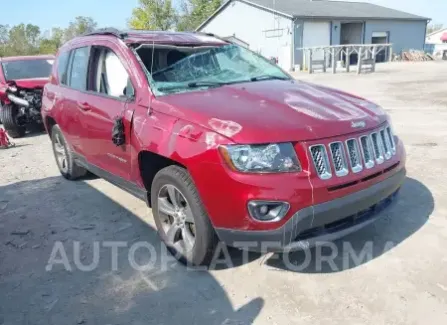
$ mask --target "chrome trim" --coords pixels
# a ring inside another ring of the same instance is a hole
[[[337,141],[329,143],[329,149],[331,158],[336,176],[341,177],[348,175],[349,172],[347,163],[346,158],[345,150],[344,147],[343,142],[339,141]],[[334,156],[332,150],[332,146],[334,145],[337,144],[340,146],[341,156],[342,163],[343,167],[340,171],[337,171],[336,164],[334,158]]]
[[[247,208],[249,212],[251,218],[257,222],[268,223],[276,222],[281,220],[286,216],[290,209],[290,205],[288,202],[284,201],[261,200],[260,200],[252,200],[247,202]],[[255,217],[252,213],[251,207],[255,208],[259,206],[260,205],[281,205],[281,209],[276,217],[273,218],[268,220],[259,219]]]
[[[385,130],[386,129],[380,129],[379,132],[381,140],[383,144],[384,154],[386,160],[387,160],[391,159],[392,155],[392,151],[390,142]]]
[[[363,170],[362,161],[360,154],[359,146],[358,142],[356,138],[352,138],[345,141],[345,142],[348,158],[351,168],[354,173],[358,173]],[[347,144],[351,141],[353,141],[354,145],[354,148],[357,160],[357,164],[355,165],[352,164],[351,153],[349,149],[349,144]]]
[[[373,147],[374,157],[376,161],[377,164],[379,165],[383,163],[385,159],[384,158],[384,150],[382,146],[382,142],[378,133],[376,132],[374,132],[370,134],[371,140]],[[378,156],[377,154],[375,146],[374,137],[375,134],[377,139],[377,141],[376,142],[378,150]]]
[[[390,125],[386,127],[386,132],[390,140],[391,144],[392,154],[395,155],[397,151],[396,146],[395,140],[394,137],[394,133]]]
[[[326,180],[331,178],[332,176],[332,172],[326,148],[326,146],[322,144],[317,144],[309,147],[309,150],[311,155],[315,170],[316,170],[317,174],[321,179]],[[318,170],[312,150],[315,147],[319,147],[323,149],[322,159],[325,166],[326,171],[320,174]]]
[[[366,169],[370,169],[374,167],[375,165],[375,159],[374,150],[372,147],[372,142],[371,138],[367,135],[364,135],[359,138],[360,147],[361,147],[362,156]],[[366,150],[368,150],[369,158],[370,158],[367,162],[365,154],[365,149],[363,148],[362,139],[366,139]]]

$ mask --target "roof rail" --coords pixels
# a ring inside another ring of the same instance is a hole
[[[91,32],[84,33],[82,36],[102,35],[111,35],[121,39],[124,39],[129,36],[128,35],[126,32],[119,30],[115,28],[100,28],[102,29],[98,29]]]
[[[213,33],[197,31],[194,31],[191,33],[198,34],[206,36],[213,37],[220,40],[224,42],[231,43],[232,43],[231,41],[227,40],[224,38],[217,35]]]

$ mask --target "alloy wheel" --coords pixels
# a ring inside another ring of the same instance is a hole
[[[163,230],[166,236],[167,244],[176,248],[184,253],[190,252],[193,248],[195,243],[195,225],[192,210],[185,197],[178,188],[168,183],[161,188],[158,194],[158,216],[161,222]]]
[[[55,137],[54,146],[54,150],[57,163],[60,169],[63,173],[67,173],[68,171],[68,165],[67,156],[64,144],[61,138],[60,134],[56,134]]]

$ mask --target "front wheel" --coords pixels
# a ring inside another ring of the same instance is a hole
[[[159,235],[169,250],[178,260],[184,264],[193,265],[208,265],[212,260],[218,240],[216,234],[202,203],[196,188],[189,174],[185,169],[178,166],[169,166],[159,171],[152,182],[151,196],[152,210]]]
[[[0,120],[2,120],[3,125],[5,129],[12,138],[19,138],[24,136],[26,132],[26,128],[17,124],[18,107],[14,105],[10,104],[5,104],[7,105],[2,106],[0,110]]]

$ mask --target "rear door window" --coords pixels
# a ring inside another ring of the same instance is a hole
[[[73,50],[69,80],[68,81],[68,86],[75,89],[80,90],[86,90],[87,78],[88,65],[89,57],[89,47],[84,47]]]

